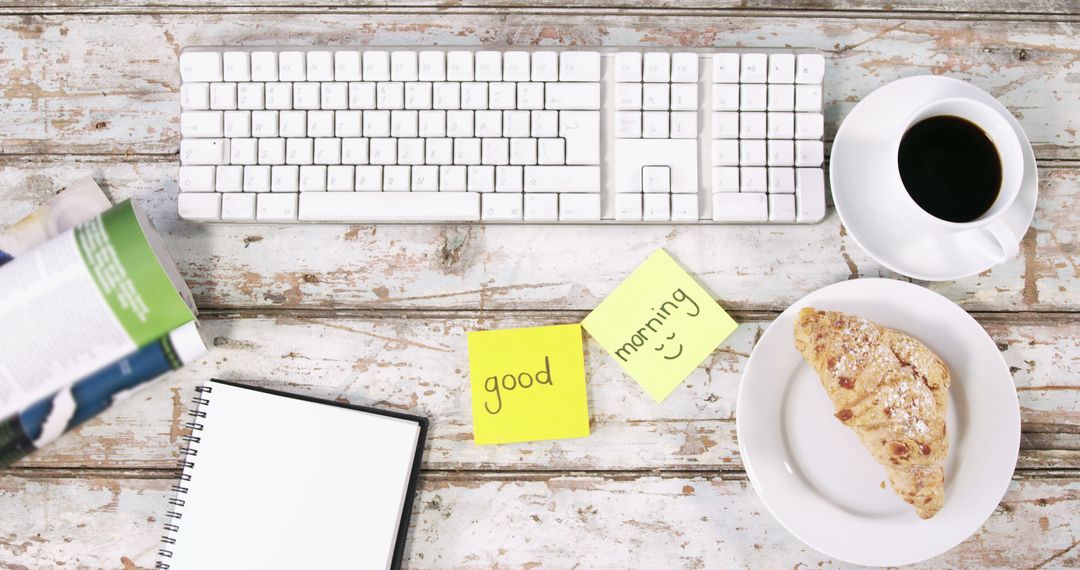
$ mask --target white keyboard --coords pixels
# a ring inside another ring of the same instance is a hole
[[[219,48],[186,48],[181,55],[181,129],[178,209],[181,217],[195,221],[257,222],[778,223],[815,223],[825,216],[822,93],[825,60],[821,54],[771,50],[597,49],[592,51],[446,48]]]

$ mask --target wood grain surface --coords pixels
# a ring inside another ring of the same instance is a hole
[[[734,406],[740,374],[753,346],[779,310],[818,287],[854,277],[897,277],[863,253],[832,211],[815,226],[615,227],[195,225],[175,216],[177,150],[179,138],[177,55],[184,45],[369,44],[792,46],[822,49],[829,59],[826,91],[827,140],[858,100],[889,80],[919,74],[945,74],[967,80],[997,96],[1023,122],[1040,164],[1040,194],[1036,217],[1017,258],[970,279],[925,285],[970,310],[999,346],[1016,382],[1023,421],[1020,459],[1008,494],[981,531],[923,568],[1060,568],[1080,566],[1080,220],[1080,3],[1069,0],[895,0],[752,0],[462,1],[412,0],[408,2],[252,0],[234,6],[213,0],[0,0],[0,228],[21,218],[71,180],[90,173],[116,201],[130,197],[146,208],[197,298],[211,355],[151,386],[11,469],[0,470],[0,568],[152,568],[192,388],[207,377],[250,380],[264,386],[429,415],[432,425],[407,553],[407,568],[738,568],[846,566],[802,545],[767,514],[745,477],[735,435]],[[654,404],[590,339],[585,347],[593,434],[587,439],[481,447],[472,444],[464,333],[475,329],[576,322],[656,247],[667,247],[742,324],[736,333],[661,405]]]

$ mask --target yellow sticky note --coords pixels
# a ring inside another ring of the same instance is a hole
[[[589,420],[584,368],[583,342],[580,324],[469,332],[468,346],[475,444],[489,444],[583,437],[589,435]]]
[[[685,270],[663,250],[657,250],[626,279],[594,310],[583,320],[583,326],[647,392],[657,402],[662,401],[727,337],[737,328],[737,324]]]

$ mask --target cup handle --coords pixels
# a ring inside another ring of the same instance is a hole
[[[1019,239],[1003,220],[999,219],[984,227],[984,231],[990,235],[997,243],[998,247],[990,249],[990,255],[995,265],[1014,258],[1018,254],[1019,248]]]

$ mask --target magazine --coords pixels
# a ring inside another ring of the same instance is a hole
[[[0,370],[0,466],[7,465],[46,444],[100,412],[156,377],[201,357],[207,350],[196,330],[194,300],[149,221],[130,200],[112,207],[91,178],[69,187],[0,237],[0,346],[4,347]]]

